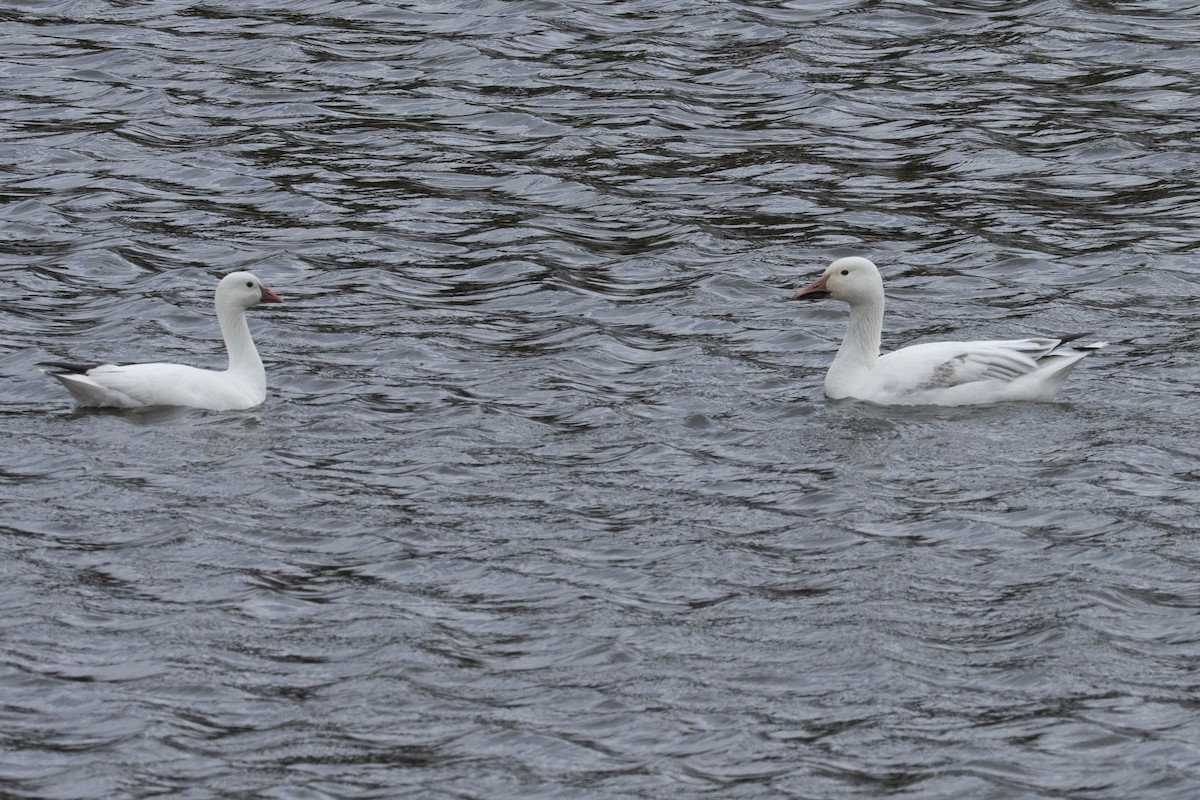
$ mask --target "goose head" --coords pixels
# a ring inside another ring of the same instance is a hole
[[[244,311],[259,303],[282,303],[281,298],[271,291],[252,273],[244,271],[238,271],[225,276],[219,283],[216,294],[216,305],[221,308],[236,308]]]
[[[855,305],[880,301],[883,296],[882,279],[876,266],[870,261],[861,257],[846,257],[834,261],[815,282],[795,292],[791,299],[822,299],[829,298]]]

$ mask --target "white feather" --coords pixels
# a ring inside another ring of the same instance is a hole
[[[1081,359],[1107,343],[1076,345],[1072,340],[1038,337],[1015,340],[929,343],[910,346],[883,355],[879,354],[884,304],[883,282],[873,262],[853,256],[834,261],[816,282],[795,293],[794,298],[827,297],[847,302],[851,311],[846,335],[825,378],[825,393],[832,399],[853,398],[886,405],[962,405],[1014,400],[1052,401],[1067,375]]]
[[[92,407],[138,408],[156,406],[180,406],[213,410],[230,410],[250,408],[262,403],[266,396],[265,370],[250,334],[244,313],[247,309],[261,302],[282,302],[250,272],[237,272],[226,276],[218,285],[215,302],[219,322],[228,354],[228,368],[223,371],[206,370],[173,363],[148,363],[120,366],[108,364],[80,370],[54,370],[48,371],[70,391],[79,406]]]

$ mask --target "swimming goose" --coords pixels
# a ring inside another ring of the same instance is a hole
[[[825,394],[832,399],[852,398],[885,405],[963,405],[1015,400],[1050,401],[1079,360],[1105,346],[1104,342],[1082,345],[1073,343],[1078,336],[997,341],[941,342],[913,345],[880,356],[880,344],[884,306],[884,290],[879,271],[872,262],[859,256],[835,260],[814,283],[795,292],[793,299],[835,299],[848,303],[850,314],[846,335],[825,377]]]
[[[174,363],[151,363],[117,366],[109,364],[86,366],[66,364],[46,364],[52,369],[46,370],[69,390],[80,407],[138,408],[156,406],[178,406],[212,410],[231,410],[251,408],[264,402],[266,395],[265,371],[246,322],[245,311],[259,303],[281,303],[281,299],[251,273],[242,271],[229,274],[221,280],[216,290],[215,303],[219,324],[228,353],[228,368],[223,371],[205,370]]]

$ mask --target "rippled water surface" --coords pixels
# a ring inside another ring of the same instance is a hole
[[[0,9],[0,376],[0,794],[7,798],[687,798],[1193,798],[1200,794],[1200,555],[1196,299],[1200,291],[1200,7],[1184,2],[599,2],[29,2]],[[1057,402],[937,411],[826,403],[821,378],[844,329],[845,307],[784,302],[833,258],[854,253],[879,262],[890,294],[884,348],[927,338],[1001,338],[1087,330],[1113,343],[1077,369]],[[210,301],[218,276],[250,267],[286,301],[250,319],[268,367],[269,401],[251,412],[82,412],[36,365],[47,360],[173,360],[218,367],[223,356]]]

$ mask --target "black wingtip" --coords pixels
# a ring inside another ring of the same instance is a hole
[[[60,374],[64,375],[73,374],[83,375],[100,364],[84,364],[64,362],[42,362],[37,365],[44,368],[51,374]]]
[[[1093,336],[1093,332],[1083,332],[1081,333],[1067,334],[1060,337],[1058,344],[1054,346],[1054,351],[1064,347],[1069,350],[1080,351],[1092,351],[1101,349],[1107,346],[1110,342],[1105,341],[1082,344],[1076,343],[1079,339]]]

